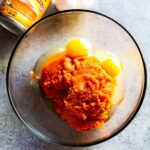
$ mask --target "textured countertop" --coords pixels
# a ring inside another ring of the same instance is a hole
[[[68,150],[72,149],[91,150],[96,150],[100,149],[107,150],[142,150],[149,150],[150,144],[150,99],[149,101],[150,93],[150,84],[149,79],[147,85],[147,90],[145,98],[142,106],[140,110],[132,122],[128,126],[128,127],[119,134],[113,138],[101,144],[94,146],[82,148],[73,148],[55,145],[46,143],[41,141],[29,132],[17,117],[14,112],[11,106],[7,95],[6,88],[5,77],[6,79],[6,70],[9,58],[12,51],[16,43],[19,38],[13,35],[1,27],[0,28],[0,150]],[[150,45],[150,13],[149,15],[150,7],[150,0],[121,0],[96,0],[96,4],[91,9],[100,12],[114,19],[123,25],[133,36],[137,42],[143,54],[147,67],[148,77],[150,72],[150,51],[149,53]],[[56,11],[52,6],[46,14]]]

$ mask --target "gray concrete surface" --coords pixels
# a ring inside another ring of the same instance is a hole
[[[9,58],[12,51],[16,43],[19,38],[13,35],[1,27],[0,28],[0,150],[68,150],[72,149],[89,150],[97,150],[101,149],[106,150],[149,150],[150,144],[150,83],[149,79],[147,85],[147,90],[143,105],[135,118],[128,127],[115,137],[101,144],[94,146],[82,148],[73,148],[55,145],[46,143],[41,141],[29,132],[16,116],[11,106],[7,95],[6,88],[5,77],[6,79],[6,70]],[[147,66],[148,77],[150,72],[150,51],[149,53],[150,45],[150,1],[148,0],[121,0],[96,0],[96,4],[91,8],[94,10],[102,13],[114,19],[123,25],[133,36],[135,38],[141,49]],[[48,14],[56,10],[50,7]]]

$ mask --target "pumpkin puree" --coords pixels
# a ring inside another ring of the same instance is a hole
[[[92,129],[97,128],[103,127],[104,123],[108,120],[108,115],[111,108],[111,97],[113,93],[114,84],[113,83],[113,78],[101,67],[101,63],[98,59],[93,56],[74,57],[74,58],[65,55],[57,59],[53,59],[53,61],[46,61],[45,65],[42,67],[41,71],[40,84],[44,93],[45,93],[48,98],[52,98],[56,110],[60,115],[64,119],[72,126],[79,131],[88,131]]]

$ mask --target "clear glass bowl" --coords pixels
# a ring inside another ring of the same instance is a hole
[[[134,117],[141,105],[143,100],[146,88],[146,70],[144,61],[140,50],[136,42],[126,29],[112,19],[99,13],[85,10],[70,10],[56,13],[41,20],[29,29],[22,37],[19,41],[14,50],[9,63],[7,75],[7,84],[8,94],[12,105],[17,115],[28,128],[36,135],[40,138],[50,143],[55,143],[73,146],[84,146],[91,145],[102,142],[109,139],[124,129]],[[45,98],[42,94],[38,84],[31,84],[29,73],[34,67],[40,57],[46,52],[53,53],[60,48],[62,48],[68,39],[75,38],[85,38],[93,44],[93,49],[96,50],[103,48],[115,54],[122,62],[124,70],[125,94],[125,98],[111,118],[105,124],[104,128],[98,129],[85,133],[78,132],[68,125],[68,123],[60,118],[53,108],[51,103],[47,103]]]

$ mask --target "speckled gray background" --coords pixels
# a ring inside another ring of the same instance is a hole
[[[101,149],[106,150],[141,150],[149,150],[150,144],[150,99],[149,101],[150,94],[150,90],[149,79],[147,85],[147,92],[145,97],[144,102],[139,112],[135,118],[127,128],[115,137],[110,140],[98,145],[89,147],[81,148],[73,148],[44,143],[31,134],[20,121],[16,116],[11,106],[7,95],[5,82],[6,70],[9,58],[12,51],[16,43],[19,38],[11,34],[0,26],[0,150],[68,150],[72,149],[91,150],[97,150]],[[91,8],[94,10],[102,13],[114,19],[123,25],[133,35],[140,47],[142,51],[145,61],[147,65],[148,76],[150,72],[150,51],[149,53],[150,45],[150,0],[121,0],[96,0],[96,4]],[[47,14],[56,10],[51,7]]]

